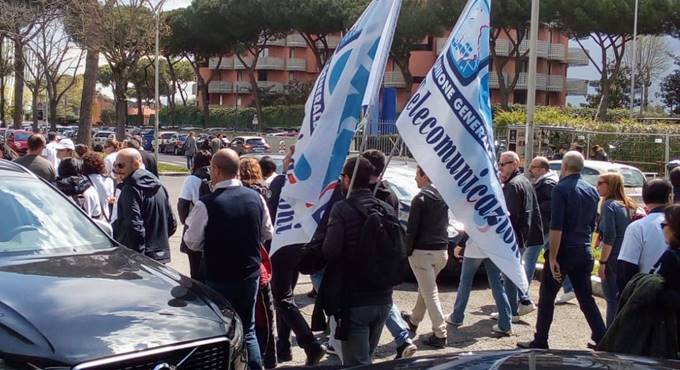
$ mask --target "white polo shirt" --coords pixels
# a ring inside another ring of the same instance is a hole
[[[661,256],[668,247],[661,228],[661,224],[665,218],[663,212],[653,212],[645,217],[630,224],[625,231],[624,238],[620,251],[618,259],[639,266],[640,272],[649,273]]]

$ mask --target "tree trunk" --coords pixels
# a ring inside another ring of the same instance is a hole
[[[124,80],[117,78],[119,79],[115,79],[114,97],[115,101],[116,117],[116,136],[117,140],[122,141],[125,139],[125,130],[127,122],[127,102],[126,95],[127,81],[122,81]]]
[[[40,90],[40,85],[36,85],[35,91],[32,92],[32,129],[33,133],[38,131],[38,98],[38,93]]]
[[[50,96],[48,108],[49,110],[49,115],[50,129],[53,131],[57,130],[56,129],[57,115],[57,110],[59,102],[55,97]],[[79,131],[80,133],[80,128]]]
[[[264,119],[261,101],[260,102],[259,90],[257,84],[257,80],[256,80],[254,68],[258,61],[254,61],[251,68],[248,69],[248,73],[251,83],[251,88],[253,91],[253,96],[255,104],[256,110],[256,114],[258,122],[258,128],[263,132],[264,123]]]
[[[7,125],[6,120],[5,103],[6,105],[5,98],[5,77],[2,75],[0,75],[0,127],[5,128]],[[0,53],[2,53],[1,49]]]
[[[144,126],[145,125],[144,118],[144,110],[142,94],[142,87],[140,86],[135,86],[135,89],[137,97],[137,119],[140,126]]]
[[[170,57],[166,55],[166,59],[168,63],[168,69],[171,81],[168,85],[168,109],[170,121],[171,126],[176,126],[176,104],[175,102],[178,85],[174,65],[171,61]]]
[[[202,124],[203,128],[207,128],[208,123],[210,115],[209,104],[210,104],[209,99],[209,93],[208,84],[200,77],[199,82],[200,91],[203,103],[202,106]]]
[[[14,115],[13,117],[15,129],[20,129],[23,122],[23,93],[25,84],[24,75],[23,45],[20,39],[16,39],[14,42],[14,74],[15,78],[14,85]]]
[[[601,88],[601,98],[598,107],[595,119],[597,120],[604,121],[607,119],[608,111],[608,99],[611,82],[609,80],[604,74],[600,82]]]
[[[404,59],[400,58],[393,58],[394,62],[400,69],[402,75],[406,84],[405,89],[410,96],[411,92],[413,83],[413,77],[409,69],[410,51]]]
[[[89,145],[91,138],[92,116],[92,106],[94,103],[96,92],[99,52],[93,49],[88,49],[87,52],[85,69],[79,117],[79,130],[77,140],[78,143]]]

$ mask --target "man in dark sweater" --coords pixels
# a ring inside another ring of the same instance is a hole
[[[341,349],[343,362],[345,367],[370,364],[392,304],[392,289],[377,289],[371,280],[366,278],[368,271],[358,271],[360,267],[354,266],[350,256],[360,248],[360,238],[365,219],[351,202],[355,202],[368,209],[379,206],[386,212],[394,214],[390,205],[375,198],[370,189],[370,179],[373,168],[368,160],[362,157],[348,159],[343,169],[341,183],[344,188],[349,187],[356,163],[359,162],[353,188],[348,199],[337,202],[331,210],[322,248],[323,256],[328,261],[316,303],[329,315],[333,315],[339,324],[335,332],[335,338],[342,341]]]
[[[211,164],[211,176],[214,186],[213,192],[201,198],[195,205],[186,221],[186,231],[183,239],[189,249],[196,251],[203,251],[206,283],[225,297],[232,305],[242,321],[246,345],[248,352],[248,365],[250,369],[262,369],[262,361],[254,327],[255,317],[255,303],[258,290],[260,271],[260,245],[266,240],[271,239],[273,229],[265,201],[260,194],[253,190],[243,187],[238,179],[239,161],[238,154],[229,148],[218,151],[213,157]],[[229,242],[225,244],[225,236],[229,236]]]
[[[46,145],[45,140],[41,134],[34,134],[29,137],[27,142],[28,150],[26,155],[13,161],[27,168],[37,176],[43,178],[45,181],[52,182],[56,179],[56,172],[51,162],[41,156],[42,153]]]

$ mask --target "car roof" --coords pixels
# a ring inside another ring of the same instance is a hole
[[[29,179],[30,178],[35,178],[37,177],[28,170],[22,166],[18,164],[4,159],[0,159],[0,177],[7,176],[20,177]]]
[[[601,172],[607,172],[611,170],[624,169],[640,170],[636,167],[620,163],[610,162],[591,160],[584,160],[584,166],[595,169]],[[548,163],[552,164],[561,163],[561,160],[553,160]]]
[[[264,140],[264,138],[260,136],[240,136],[233,138],[235,139],[240,138],[245,140],[256,139],[260,139]]]

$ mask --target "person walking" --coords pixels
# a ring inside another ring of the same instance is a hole
[[[47,136],[47,142],[42,154],[42,156],[46,158],[52,165],[55,171],[58,166],[58,161],[56,147],[58,143],[58,137],[56,132],[49,132]]]
[[[270,283],[271,267],[267,250],[265,250],[263,245],[260,245],[260,252],[262,259],[260,282],[256,305],[255,328],[264,366],[268,370],[277,366],[275,340],[273,331],[274,325],[274,315],[273,300]],[[244,187],[254,190],[260,194],[266,202],[270,197],[269,189],[266,187],[259,163],[256,158],[249,157],[240,159],[239,173],[239,177]]]
[[[591,151],[592,159],[598,161],[603,161],[608,162],[609,160],[608,156],[604,149],[604,148],[599,145],[596,145],[591,148]]]
[[[212,153],[214,154],[218,152],[222,147],[223,144],[222,139],[222,135],[218,133],[215,137],[211,138],[210,143],[210,148]]]
[[[673,188],[673,203],[677,204],[680,203],[680,167],[676,167],[671,170],[669,178]]]
[[[13,161],[23,166],[24,166],[36,175],[48,182],[53,182],[56,177],[56,171],[51,162],[41,156],[46,146],[43,136],[39,134],[32,134],[27,141],[27,154]]]
[[[107,175],[105,162],[99,154],[94,152],[89,152],[82,156],[83,166],[83,173],[97,192],[100,206],[102,211],[102,216],[107,222],[111,222],[111,217],[114,197],[115,185],[113,179]]]
[[[536,328],[533,341],[527,342],[518,342],[518,348],[548,348],[548,337],[553,318],[555,306],[555,298],[561,286],[564,277],[568,276],[572,282],[578,302],[592,332],[591,339],[597,344],[604,336],[605,326],[602,317],[593,297],[590,277],[594,264],[591,246],[591,240],[597,214],[599,196],[596,189],[581,177],[585,159],[579,152],[569,151],[563,158],[561,168],[562,177],[553,191],[551,203],[550,246],[546,256],[539,294],[538,313]]]
[[[499,158],[499,164],[500,178],[503,184],[503,191],[507,208],[510,214],[510,220],[516,236],[517,244],[523,254],[528,246],[543,245],[543,228],[539,206],[535,190],[528,178],[520,173],[519,169],[520,165],[519,157],[516,152],[509,151],[501,154]],[[513,282],[504,275],[504,281],[506,292],[510,300],[512,316],[521,316],[531,313],[536,309],[527,292],[519,291]]]
[[[59,167],[59,176],[55,182],[55,186],[63,193],[72,199],[74,203],[80,207],[90,217],[94,219],[99,219],[102,215],[102,211],[96,189],[92,185],[89,181],[83,174],[83,163],[80,159],[68,157],[61,159]]]
[[[606,324],[608,328],[613,321],[617,311],[617,306],[620,290],[617,285],[617,262],[625,231],[637,211],[637,206],[631,198],[625,195],[623,175],[613,172],[600,175],[597,184],[598,193],[603,198],[600,214],[600,219],[598,226],[601,240],[600,245],[601,252],[599,263],[598,275],[601,280],[603,293],[607,303],[606,318]]]
[[[177,204],[178,215],[181,224],[185,226],[183,234],[186,232],[186,220],[192,209],[202,196],[208,195],[211,191],[210,184],[211,179],[209,169],[212,156],[210,152],[205,150],[199,150],[193,158],[193,166],[191,175],[186,177],[181,188]],[[180,244],[180,252],[185,253],[189,261],[190,275],[194,280],[205,281],[200,270],[200,265],[202,257],[202,252],[193,251],[187,247],[186,243],[182,240]]]
[[[516,323],[520,321],[519,315],[511,317],[511,310],[509,300],[504,288],[503,283],[502,274],[496,265],[491,261],[477,244],[464,232],[461,240],[454,250],[454,257],[462,260],[460,276],[453,312],[446,317],[446,322],[455,327],[463,326],[465,312],[476,273],[480,266],[484,265],[487,278],[498,313],[497,319],[498,323],[492,326],[492,332],[504,335],[508,335],[512,333],[512,323]]]
[[[672,203],[672,188],[671,183],[663,179],[656,179],[648,182],[643,186],[642,193],[643,201],[649,211],[647,216],[630,224],[626,230],[618,257],[617,275],[617,286],[620,294],[633,276],[639,272],[649,273],[668,247],[661,226],[664,221],[664,209]]]
[[[413,198],[407,226],[405,241],[410,265],[418,284],[418,294],[416,303],[411,313],[404,313],[403,318],[414,333],[423,319],[426,311],[429,315],[432,325],[433,332],[423,343],[436,348],[442,348],[446,347],[447,331],[446,324],[440,302],[436,280],[437,275],[446,265],[448,258],[448,207],[439,192],[433,185],[420,166],[417,166],[415,180],[421,191]]]
[[[193,165],[194,157],[198,151],[197,143],[196,141],[194,132],[190,131],[184,144],[183,148],[184,152],[187,162],[187,169],[191,170],[195,167]]]
[[[330,211],[329,219],[322,245],[322,254],[327,263],[318,293],[315,310],[321,309],[329,316],[333,316],[337,323],[334,338],[341,341],[341,358],[345,367],[370,364],[392,304],[392,276],[387,274],[389,267],[405,263],[400,254],[406,255],[403,249],[398,253],[382,253],[387,251],[394,252],[395,248],[403,248],[400,231],[387,226],[398,226],[398,221],[391,206],[375,198],[370,188],[370,179],[373,168],[369,161],[362,157],[352,157],[343,166],[341,183],[343,188],[350,192],[347,199],[335,203]],[[372,236],[389,234],[398,238],[389,248],[382,243],[361,243],[373,239],[364,232],[364,228],[369,222],[376,222],[378,217],[386,232],[381,234],[373,232]],[[348,189],[353,178],[353,189]],[[370,254],[374,258],[366,258]]]
[[[260,247],[263,241],[271,239],[273,229],[265,201],[257,192],[242,186],[239,176],[239,158],[237,153],[230,149],[222,149],[212,156],[210,168],[211,178],[214,185],[213,192],[201,198],[194,206],[186,221],[186,230],[183,239],[189,249],[204,253],[205,283],[224,296],[233,306],[242,322],[250,369],[262,369],[261,355],[255,331],[255,305],[260,277]],[[230,243],[224,243],[224,235],[230,235]]]
[[[399,215],[399,200],[395,193],[390,189],[388,183],[381,179],[386,166],[386,156],[381,150],[368,150],[362,153],[362,157],[366,158],[370,162],[373,167],[373,172],[370,179],[370,186],[373,190],[377,199],[384,201],[392,206],[398,218]],[[417,348],[410,337],[409,327],[401,316],[401,313],[395,302],[393,302],[389,315],[385,323],[385,325],[392,336],[396,346],[396,354],[395,359],[408,358],[413,357],[417,351]]]
[[[122,189],[117,201],[117,219],[112,223],[114,239],[123,245],[161,263],[169,263],[171,258],[169,244],[169,237],[173,235],[176,230],[177,224],[169,204],[168,193],[157,177],[147,170],[141,169],[142,163],[142,157],[139,151],[131,148],[127,148],[118,152],[114,166],[115,173],[122,182]]]

